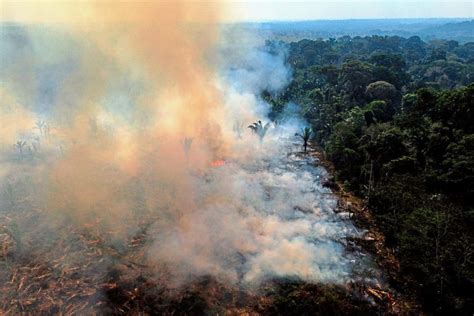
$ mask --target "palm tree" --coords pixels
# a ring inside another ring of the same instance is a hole
[[[49,137],[50,133],[50,125],[46,124],[45,124],[43,128],[43,130],[45,137]]]
[[[233,127],[233,131],[237,134],[237,136],[239,139],[243,137],[242,136],[243,123],[239,121],[236,121]]]
[[[183,149],[185,153],[186,159],[188,162],[189,158],[189,154],[193,140],[193,138],[187,137],[186,137],[182,140],[181,144],[182,142]]]
[[[15,146],[19,151],[21,158],[23,158],[23,150],[26,145],[26,141],[17,141],[15,145]]]
[[[11,182],[7,182],[5,186],[4,193],[3,195],[5,199],[8,203],[10,207],[11,209],[12,207],[12,210],[15,205],[16,198],[15,189]]]
[[[270,126],[270,123],[266,123],[264,126],[261,121],[262,120],[257,120],[259,121],[255,122],[248,126],[253,132],[259,136],[260,142],[262,142],[265,135],[267,131]]]
[[[45,125],[45,122],[43,121],[36,121],[35,124],[35,128],[39,130],[41,136],[42,134],[43,136],[43,129]]]
[[[303,141],[304,152],[306,153],[307,151],[307,147],[310,137],[311,139],[312,133],[312,129],[309,127],[304,127],[301,134],[299,133],[297,133],[294,135],[300,137]]]
[[[41,148],[41,141],[39,137],[35,137],[34,140],[34,142],[32,144],[33,150],[35,153],[39,153],[39,152]]]

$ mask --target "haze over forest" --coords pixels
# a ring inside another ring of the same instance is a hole
[[[278,2],[266,1],[102,1],[0,2],[0,314],[168,315],[471,315],[474,311],[474,26],[471,2],[407,1],[403,0]]]

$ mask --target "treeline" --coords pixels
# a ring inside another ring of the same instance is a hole
[[[294,79],[286,91],[277,96],[266,93],[262,96],[273,105],[273,118],[278,118],[286,103],[292,101],[300,105],[301,112],[312,125],[315,139],[335,165],[337,178],[348,189],[364,198],[386,236],[387,245],[395,250],[401,264],[400,280],[394,280],[396,286],[408,294],[417,294],[426,311],[435,314],[471,314],[474,309],[474,107],[474,42],[461,45],[454,41],[438,41],[426,43],[416,37],[407,38],[374,36],[312,41],[306,40],[289,44],[287,61],[292,66]],[[270,51],[277,43],[267,43]]]

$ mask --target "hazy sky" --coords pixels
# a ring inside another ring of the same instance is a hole
[[[448,1],[430,0],[309,0],[302,1],[280,0],[186,0],[192,6],[202,10],[204,18],[211,2],[223,2],[224,15],[223,22],[246,21],[302,20],[323,19],[349,19],[372,18],[411,18],[456,17],[473,18],[474,12],[474,0],[452,0]],[[113,6],[120,2],[135,5],[145,5],[149,1],[177,1],[175,0],[0,0],[0,21],[14,21],[47,23],[86,17],[87,18],[91,4],[96,3]]]
[[[412,18],[423,17],[427,18],[436,17],[465,17],[472,18],[474,14],[474,1],[458,0],[445,1],[427,0],[361,0],[338,0],[334,1],[326,0],[308,0],[304,1],[278,0],[250,0],[234,1],[230,0],[232,3],[232,12],[231,19],[240,21],[245,20],[255,21],[278,20],[300,20],[323,19],[348,19],[371,18]]]

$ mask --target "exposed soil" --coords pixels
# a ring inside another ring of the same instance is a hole
[[[197,277],[184,285],[171,287],[166,267],[150,266],[147,260],[148,229],[157,218],[143,216],[138,223],[129,223],[141,228],[136,234],[122,243],[111,243],[109,237],[97,233],[93,228],[97,223],[92,222],[81,226],[73,223],[65,223],[59,238],[47,241],[49,246],[38,249],[30,248],[36,238],[47,238],[39,233],[20,237],[13,231],[11,223],[31,217],[30,221],[34,223],[34,217],[42,217],[42,210],[36,209],[28,212],[16,212],[0,217],[0,241],[1,245],[0,262],[0,313],[5,315],[28,314],[51,314],[82,315],[86,314],[135,315],[307,315],[352,315],[419,314],[418,305],[387,286],[382,282],[378,285],[360,280],[341,285],[312,284],[289,278],[270,279],[264,282],[257,288],[249,288],[243,285],[227,284],[209,276]],[[336,212],[346,212],[358,227],[368,231],[361,237],[347,237],[347,250],[362,248],[373,255],[380,269],[386,272],[391,283],[398,279],[399,265],[393,253],[384,246],[384,237],[377,228],[373,218],[360,199],[345,191],[339,183],[333,181],[330,189],[341,199]],[[335,170],[318,150],[312,149],[308,154],[318,158],[318,163],[325,167],[331,175]]]

